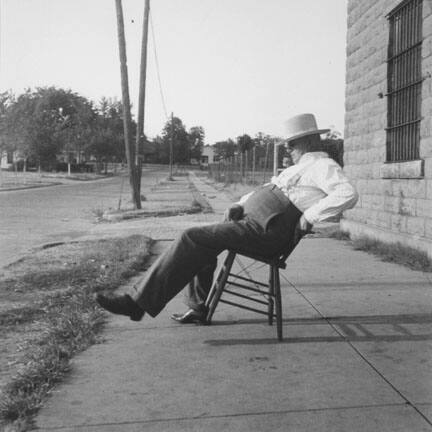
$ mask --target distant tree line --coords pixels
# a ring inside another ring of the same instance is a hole
[[[108,162],[126,162],[123,127],[123,107],[120,101],[104,97],[96,104],[84,97],[72,91],[54,87],[40,87],[33,90],[29,89],[17,96],[10,92],[0,93],[0,157],[4,152],[13,153],[25,168],[29,165],[45,170],[54,170],[65,164],[72,163],[79,167],[89,161],[95,161],[97,165]],[[205,132],[202,126],[193,126],[187,130],[181,119],[177,117],[168,119],[160,135],[151,140],[144,137],[139,152],[142,162],[166,164],[170,162],[170,146],[173,146],[173,163],[178,164],[199,163],[204,145]],[[237,159],[241,170],[247,169],[253,162],[255,167],[272,165],[275,144],[283,139],[260,132],[254,137],[244,134],[234,139],[230,138],[215,143],[213,148],[217,160]],[[343,153],[343,141],[337,133],[331,132],[323,142],[323,148],[341,163]],[[284,146],[278,146],[279,162],[286,156]],[[136,124],[132,124],[132,130],[136,131]]]
[[[98,163],[109,162],[126,162],[122,116],[123,110],[122,103],[116,99],[104,98],[97,104],[72,91],[53,87],[41,87],[33,90],[29,89],[17,97],[11,92],[0,93],[0,155],[6,152],[14,154],[23,166],[35,166],[44,170],[54,170],[68,163],[79,166],[90,160]],[[139,153],[145,162],[169,163],[171,136],[172,138],[174,161],[178,163],[190,163],[191,158],[199,162],[204,142],[204,129],[198,125],[187,130],[179,118],[175,117],[166,123],[161,135],[150,141],[144,136]],[[136,131],[136,124],[132,124],[132,130]]]
[[[33,90],[28,89],[23,94],[16,96],[10,92],[0,94],[0,151],[15,152],[24,164],[35,165],[45,170],[52,170],[62,161],[78,164],[83,163],[91,157],[98,162],[113,161],[120,161],[124,159],[123,131],[122,118],[122,105],[117,100],[104,98],[96,106],[87,99],[70,90],[58,89],[54,87],[46,87]]]
[[[273,164],[275,144],[283,143],[284,139],[280,137],[270,135],[259,132],[254,138],[246,134],[239,136],[235,140],[230,138],[226,140],[217,142],[214,145],[215,154],[218,160],[231,160],[234,158],[238,161],[239,165],[242,170],[251,165],[262,168]],[[343,140],[337,131],[332,130],[325,135],[321,141],[321,150],[328,153],[327,154],[343,166]],[[288,165],[292,163],[284,145],[276,146],[278,153],[277,159],[281,168],[283,164]]]

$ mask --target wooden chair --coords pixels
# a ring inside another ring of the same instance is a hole
[[[311,231],[301,231],[297,228],[295,234],[285,250],[282,254],[272,257],[266,257],[254,254],[250,254],[235,250],[229,250],[225,259],[217,274],[210,291],[206,300],[206,306],[208,311],[206,319],[207,324],[211,324],[213,315],[219,302],[221,302],[267,316],[269,325],[273,325],[273,319],[276,317],[277,337],[280,342],[283,338],[282,323],[282,306],[279,269],[286,269],[286,260],[295,248],[303,236]],[[242,276],[237,273],[232,273],[232,269],[236,255],[246,257],[261,263],[267,264],[269,271],[268,284],[249,277]],[[241,303],[230,299],[222,298],[223,293],[226,293],[237,298],[241,299]],[[256,298],[257,294],[261,294],[262,298]],[[263,305],[258,309],[259,305]]]

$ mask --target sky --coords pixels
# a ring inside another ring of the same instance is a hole
[[[283,137],[283,122],[296,114],[310,112],[315,114],[320,128],[332,127],[343,133],[344,115],[346,24],[346,0],[150,0],[151,20],[149,31],[145,118],[145,132],[150,138],[160,134],[171,112],[182,120],[186,127],[203,126],[208,144],[246,134],[254,136],[259,132]],[[97,103],[103,96],[121,99],[121,88],[115,5],[115,0],[0,0],[0,91],[12,90],[16,94],[37,86],[55,86],[72,90]],[[123,0],[128,62],[130,98],[133,105],[137,106],[144,0]],[[160,87],[157,72],[157,62],[159,66]]]

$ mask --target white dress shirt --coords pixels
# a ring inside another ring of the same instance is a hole
[[[285,169],[277,176],[272,177],[271,182],[279,187],[299,210],[303,212],[305,219],[312,224],[331,218],[354,206],[359,198],[357,192],[343,172],[340,166],[324,152],[311,152],[303,154],[298,163]],[[239,204],[244,203],[253,192],[240,198]]]

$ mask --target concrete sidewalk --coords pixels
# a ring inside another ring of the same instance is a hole
[[[170,313],[184,309],[182,294],[173,300],[156,319],[146,317],[139,324],[121,317],[111,316],[105,334],[105,342],[92,347],[73,361],[72,372],[64,383],[56,388],[36,419],[38,429],[48,431],[212,431],[397,432],[432,431],[432,296],[431,275],[383,262],[366,253],[355,251],[345,242],[323,238],[305,238],[289,259],[288,267],[282,274],[284,325],[284,342],[277,342],[275,327],[269,327],[261,316],[220,303],[212,326],[178,325],[169,319]],[[196,177],[194,183],[220,213],[230,200]],[[237,265],[250,272],[250,263],[242,259]],[[265,277],[266,268],[254,269]],[[160,241],[159,248],[165,247],[169,242]]]

